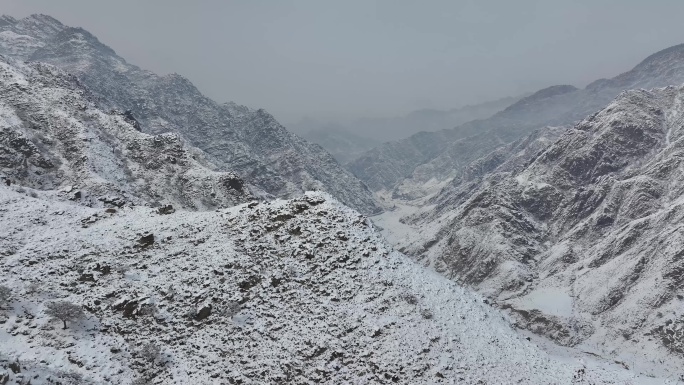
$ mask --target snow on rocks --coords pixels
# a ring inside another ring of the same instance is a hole
[[[0,325],[0,373],[15,381],[31,378],[31,384],[55,383],[65,378],[77,378],[83,383],[243,383],[356,383],[571,384],[578,375],[595,384],[638,383],[642,380],[623,368],[593,362],[583,363],[569,357],[552,357],[514,332],[499,312],[484,305],[481,298],[394,252],[380,237],[366,217],[342,205],[325,193],[309,193],[295,200],[247,204],[209,212],[177,211],[166,215],[146,207],[126,207],[83,228],[80,221],[104,211],[63,200],[54,192],[35,198],[0,185],[0,249],[13,248],[0,259],[0,281],[14,293]],[[81,306],[86,317],[69,322],[68,330],[46,313],[46,303],[65,301]],[[138,247],[143,234],[154,234],[154,243]],[[22,373],[10,370],[16,361]]]

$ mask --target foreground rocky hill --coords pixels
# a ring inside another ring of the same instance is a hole
[[[553,357],[515,332],[497,310],[487,307],[480,298],[389,249],[366,218],[321,193],[310,193],[296,200],[246,204],[210,212],[177,211],[166,215],[147,207],[126,208],[114,212],[77,205],[50,191],[0,186],[0,281],[9,293],[0,313],[0,379],[17,383],[45,384],[66,383],[160,384],[215,383],[256,384],[273,383],[364,383],[563,384],[668,383],[664,380],[636,376],[623,367],[567,354]],[[71,310],[62,320],[54,318],[54,303]]]
[[[519,101],[488,119],[476,120],[451,129],[432,133],[420,133],[406,139],[381,145],[350,164],[349,169],[375,191],[384,190],[392,191],[396,198],[413,199],[433,193],[441,186],[454,178],[471,162],[484,156],[498,147],[524,137],[545,126],[571,125],[603,107],[624,90],[678,85],[684,82],[684,45],[677,45],[650,56],[631,70],[611,79],[600,79],[581,89],[566,85],[553,86],[539,91]]]
[[[684,367],[684,346],[681,339],[684,326],[684,273],[681,256],[682,212],[684,141],[684,89],[679,86],[657,89],[624,92],[609,105],[558,136],[557,130],[547,129],[471,165],[471,176],[444,188],[421,213],[405,218],[404,222],[423,228],[423,243],[407,243],[405,250],[446,275],[480,290],[517,315],[519,324],[562,344],[578,346],[637,365],[660,364],[667,370]]]
[[[254,193],[280,197],[296,196],[306,190],[317,189],[328,191],[341,201],[365,213],[373,213],[379,211],[370,191],[355,177],[343,168],[320,146],[311,144],[289,132],[264,110],[255,110],[232,103],[219,104],[201,94],[190,81],[177,74],[159,76],[128,63],[87,31],[62,25],[59,21],[44,15],[33,15],[20,20],[4,16],[0,25],[0,53],[21,60],[28,60],[52,64],[74,75],[98,98],[103,108],[127,111],[138,121],[142,131],[149,134],[178,133],[192,145],[202,150],[220,169],[234,172],[255,186]]]

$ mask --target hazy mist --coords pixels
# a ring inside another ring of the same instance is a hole
[[[651,53],[684,42],[684,29],[681,22],[684,6],[683,1],[558,1],[538,0],[500,1],[318,1],[180,1],[4,0],[0,11],[18,18],[33,13],[46,13],[69,25],[85,27],[130,62],[159,73],[177,72],[191,79],[201,90],[214,99],[265,108],[284,122],[294,122],[305,116],[328,119],[402,115],[419,108],[446,109],[536,90],[550,85],[567,83],[580,87],[600,77],[610,77],[627,70]]]

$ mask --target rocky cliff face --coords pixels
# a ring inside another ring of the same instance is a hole
[[[684,44],[664,50],[649,57],[630,71],[611,79],[601,79],[582,89],[569,86],[555,86],[541,90],[487,119],[473,121],[449,130],[433,133],[421,133],[407,139],[385,144],[370,151],[347,167],[374,190],[393,190],[396,198],[413,199],[436,191],[430,187],[457,177],[466,165],[505,144],[526,136],[535,130],[547,126],[571,125],[606,105],[623,90],[678,85],[684,82]]]
[[[446,275],[477,288],[517,315],[521,324],[563,344],[585,346],[620,360],[662,361],[671,367],[681,367],[684,361],[679,337],[684,319],[684,283],[681,257],[684,183],[683,160],[684,88],[668,87],[649,91],[639,90],[624,92],[608,106],[558,135],[545,130],[469,165],[471,173],[446,188],[432,201],[434,208],[404,220],[430,229],[428,242],[406,249]],[[651,358],[643,358],[642,351],[648,351]]]
[[[251,199],[251,195],[242,179],[233,173],[214,171],[213,166],[204,159],[200,151],[188,147],[177,134],[170,133],[150,135],[139,132],[136,128],[137,123],[124,113],[102,111],[95,100],[76,78],[52,66],[39,63],[26,65],[0,58],[0,173],[5,183],[45,190],[60,190],[74,200],[91,205],[122,206],[128,204],[168,204],[191,209],[206,209],[231,206]]]
[[[20,59],[50,63],[74,75],[95,95],[100,98],[99,102],[104,108],[126,111],[139,122],[142,131],[149,134],[178,133],[192,145],[202,150],[220,169],[233,171],[257,188],[254,193],[280,197],[291,197],[307,190],[318,189],[330,192],[343,202],[366,213],[373,213],[379,210],[370,192],[363,183],[343,168],[318,145],[313,145],[290,133],[264,110],[255,110],[232,103],[219,104],[202,95],[188,80],[177,74],[159,76],[130,64],[85,30],[65,26],[48,16],[35,15],[19,20],[4,17],[4,25],[0,25],[0,53]]]

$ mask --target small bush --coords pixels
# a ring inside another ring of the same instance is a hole
[[[432,319],[433,317],[433,313],[428,309],[421,309],[420,313],[423,318],[426,319]]]

